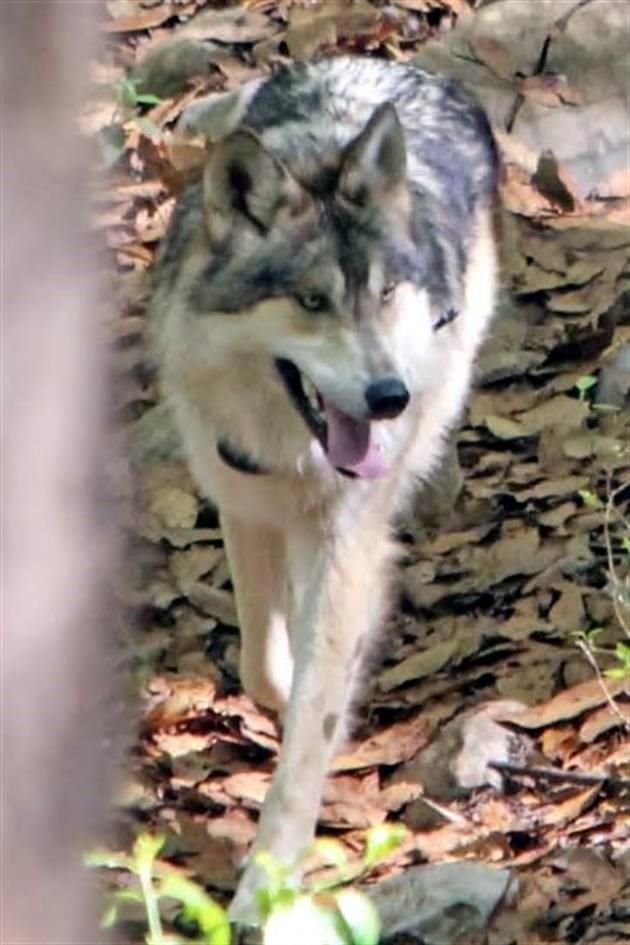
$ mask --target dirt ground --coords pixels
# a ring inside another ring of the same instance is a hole
[[[167,831],[165,854],[220,897],[229,898],[275,763],[278,726],[239,692],[238,637],[234,603],[216,512],[196,494],[164,416],[143,338],[149,267],[182,180],[200,164],[201,144],[178,135],[173,128],[185,106],[205,91],[231,89],[274,68],[279,62],[341,49],[435,65],[470,83],[489,110],[503,158],[503,291],[497,323],[479,361],[476,388],[447,464],[399,529],[402,554],[397,600],[366,682],[353,739],[338,757],[326,790],[319,829],[342,840],[351,859],[358,857],[365,828],[388,819],[408,826],[408,841],[367,879],[371,883],[415,865],[474,860],[512,871],[513,880],[490,922],[458,939],[464,945],[537,945],[546,941],[607,945],[627,940],[630,917],[628,568],[630,559],[627,511],[630,351],[630,180],[627,167],[628,113],[615,43],[624,43],[622,4],[533,0],[417,0],[305,3],[256,0],[238,6],[115,0],[104,4],[105,51],[94,65],[90,102],[81,117],[82,129],[110,165],[107,182],[94,185],[93,221],[107,248],[107,269],[118,304],[107,320],[113,341],[117,416],[127,431],[133,471],[132,587],[120,576],[130,618],[121,631],[124,662],[142,701],[142,725],[117,801],[118,838],[122,847],[146,824]],[[144,88],[161,99],[142,101],[120,83],[153,43],[183,31],[205,40],[209,56],[184,89]],[[128,478],[121,470],[120,491],[129,500]],[[396,942],[421,941],[410,928]]]

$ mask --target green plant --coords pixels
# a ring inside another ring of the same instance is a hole
[[[110,124],[101,130],[100,137],[101,148],[105,165],[112,168],[126,150],[126,139],[125,126],[130,123],[137,127],[145,136],[153,140],[161,138],[161,130],[154,122],[141,114],[141,108],[149,106],[154,106],[160,104],[162,100],[158,97],[152,94],[140,92],[135,82],[127,77],[123,77],[114,86],[113,93],[116,104],[116,110]]]
[[[280,866],[266,854],[259,854],[257,861],[267,872],[269,881],[259,894],[258,905],[264,928],[263,945],[291,945],[298,941],[303,945],[378,945],[380,928],[378,915],[372,902],[365,894],[350,885],[397,848],[403,841],[408,832],[399,825],[381,824],[368,831],[363,855],[357,863],[349,863],[345,849],[340,843],[329,839],[316,839],[311,852],[321,863],[332,866],[332,871],[328,876],[310,883],[303,889],[296,888],[291,879],[290,871]]]
[[[618,640],[613,646],[602,646],[599,640],[605,628],[597,627],[587,631],[579,631],[574,634],[577,645],[591,665],[602,688],[611,709],[626,729],[630,732],[630,719],[622,710],[610,691],[607,680],[630,680],[630,522],[617,508],[617,501],[628,487],[624,483],[613,490],[609,474],[605,507],[594,494],[585,490],[580,495],[585,505],[599,509],[604,508],[604,538],[608,570],[608,590],[618,626],[625,639]],[[621,529],[619,556],[614,553],[612,532],[614,520]],[[601,670],[599,657],[611,661],[615,664]]]
[[[363,854],[360,861],[350,864],[342,844],[328,839],[317,840],[309,852],[321,865],[334,867],[326,877],[300,887],[291,879],[291,871],[278,863],[268,854],[258,854],[258,863],[267,871],[268,882],[258,895],[264,945],[341,945],[377,945],[379,938],[379,921],[375,907],[366,895],[350,885],[399,846],[406,836],[406,830],[400,826],[383,824],[368,831]],[[212,900],[200,885],[186,878],[174,867],[158,859],[165,837],[142,833],[137,838],[130,854],[96,850],[85,856],[87,866],[124,871],[135,879],[135,884],[112,893],[103,918],[103,927],[110,928],[118,921],[121,904],[132,902],[143,906],[147,923],[146,945],[182,945],[192,940],[164,931],[159,905],[162,899],[174,900],[180,904],[182,918],[194,923],[198,930],[197,945],[230,945],[232,940],[227,912]]]
[[[602,677],[613,679],[630,679],[630,644],[618,640],[614,647],[604,647],[599,644],[598,639],[603,632],[605,628],[600,627],[585,631],[578,631],[573,634],[578,646],[592,656],[599,656],[615,660],[617,664],[601,671]]]
[[[142,833],[137,838],[130,854],[96,850],[85,856],[86,865],[126,871],[137,879],[137,886],[114,891],[102,920],[103,928],[111,928],[118,919],[120,907],[123,903],[134,902],[143,905],[146,914],[148,930],[145,940],[146,945],[182,945],[188,940],[164,932],[159,909],[159,899],[173,899],[180,903],[182,916],[188,920],[196,923],[202,938],[198,940],[206,945],[230,945],[231,937],[229,923],[226,912],[210,898],[202,887],[183,876],[173,867],[156,859],[165,841],[164,836]]]
[[[592,375],[584,375],[578,379],[575,385],[578,391],[580,401],[585,401],[587,392],[597,384],[598,380],[596,376]]]

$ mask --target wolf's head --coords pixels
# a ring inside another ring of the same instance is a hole
[[[423,378],[431,373],[436,329],[449,318],[452,302],[445,263],[436,234],[435,210],[408,183],[406,137],[393,105],[379,106],[361,132],[343,148],[308,159],[283,162],[259,137],[245,129],[238,130],[213,147],[204,175],[204,215],[211,248],[210,261],[192,287],[190,301],[200,318],[221,318],[217,356],[260,352],[267,356],[291,403],[324,448],[332,465],[360,476],[376,476],[385,471],[373,438],[373,422],[397,418],[423,387]],[[313,154],[312,143],[303,153]]]

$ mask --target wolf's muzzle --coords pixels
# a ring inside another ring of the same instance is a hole
[[[403,411],[409,402],[410,396],[405,384],[394,376],[380,379],[369,384],[365,391],[365,398],[368,406],[370,419],[378,420],[397,418]]]

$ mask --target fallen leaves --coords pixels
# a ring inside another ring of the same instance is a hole
[[[162,3],[155,7],[147,9],[139,8],[125,15],[115,15],[113,19],[102,23],[101,28],[105,33],[118,34],[148,30],[162,25],[177,13],[177,7],[170,3]],[[110,3],[110,12],[113,7]]]
[[[553,71],[533,72],[554,16],[548,3],[533,19],[529,2],[484,4],[475,14],[467,0],[400,0],[386,7],[372,2],[265,3],[209,8],[198,2],[147,5],[135,0],[113,0],[108,7],[108,61],[91,70],[98,92],[79,122],[86,136],[117,128],[118,161],[110,185],[95,187],[94,224],[112,250],[121,312],[111,324],[122,412],[129,424],[136,493],[135,538],[157,553],[137,564],[139,590],[128,593],[138,624],[126,649],[146,700],[135,770],[118,796],[122,813],[169,829],[169,852],[208,886],[229,892],[255,830],[255,816],[270,781],[280,738],[277,722],[237,692],[237,614],[216,514],[194,490],[167,412],[161,406],[142,344],[148,268],[180,187],[205,163],[205,141],[181,137],[172,129],[184,110],[203,93],[229,91],[286,61],[334,50],[377,52],[404,61],[420,51],[423,61],[467,80],[488,106],[504,161],[503,279],[507,290],[498,321],[479,361],[479,384],[464,421],[452,470],[444,470],[424,509],[402,524],[405,558],[401,580],[402,601],[385,635],[385,667],[368,678],[369,715],[335,759],[322,811],[322,825],[337,832],[351,857],[360,845],[358,830],[394,815],[414,830],[392,867],[411,877],[390,900],[393,914],[411,919],[404,893],[419,901],[410,863],[478,859],[503,890],[505,866],[519,869],[513,907],[503,904],[486,939],[471,925],[470,941],[539,945],[551,941],[589,941],[580,909],[604,942],[622,940],[611,902],[629,880],[619,861],[627,841],[627,805],[609,783],[626,779],[630,764],[623,722],[629,711],[627,683],[596,679],[575,643],[575,632],[615,625],[607,584],[603,468],[621,481],[627,466],[626,372],[622,365],[611,388],[605,368],[630,341],[621,315],[630,271],[627,168],[618,166],[624,140],[614,95],[606,105],[606,84],[587,81],[593,70],[565,69],[567,42],[579,45],[589,6],[569,20],[551,44]],[[165,39],[185,59],[196,39],[203,41],[186,83],[122,122],[109,86]],[[613,144],[596,160],[588,136],[603,134],[601,112],[609,116]],[[596,785],[562,781],[562,773],[604,776]],[[507,768],[553,770],[553,783]],[[613,412],[596,411],[600,397],[617,399]],[[438,20],[446,30],[458,16],[459,27],[436,41]],[[505,127],[515,100],[521,103],[508,132]],[[518,712],[501,705],[501,700],[520,701]],[[583,376],[595,379],[588,389],[576,386]]]
[[[604,686],[601,681],[594,679],[560,692],[547,702],[511,716],[511,721],[517,726],[533,729],[542,728],[557,722],[574,718],[593,708],[600,706],[610,698],[614,698],[623,693],[630,694],[630,682],[622,680],[607,680]]]

